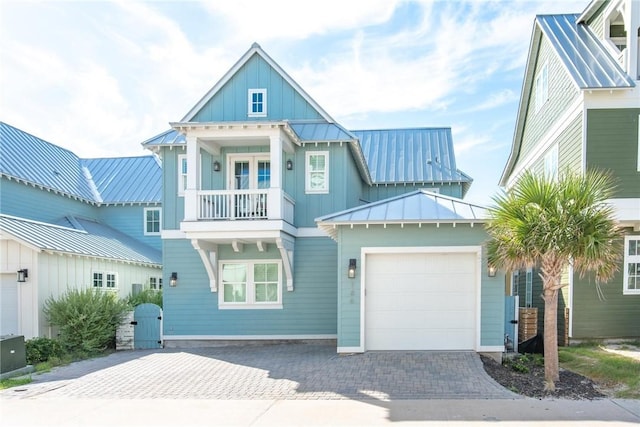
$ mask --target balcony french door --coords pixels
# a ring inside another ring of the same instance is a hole
[[[270,188],[270,162],[268,157],[255,157],[231,158],[231,166],[230,171],[232,175],[229,180],[229,188],[235,190],[265,190]],[[236,218],[265,218],[267,215],[267,201],[266,192],[258,191],[241,191],[234,196],[233,201],[234,205],[232,209]]]

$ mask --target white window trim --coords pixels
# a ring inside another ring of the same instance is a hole
[[[103,291],[117,291],[119,288],[119,284],[118,275],[116,272],[99,270],[94,270],[91,275],[91,288],[96,289]],[[114,276],[115,287],[107,287],[107,276],[109,275]],[[101,286],[95,286],[95,274],[102,274]]]
[[[633,262],[634,263],[640,263],[640,254],[632,256],[628,254],[629,244],[631,240],[640,240],[640,235],[631,235],[629,236],[625,236],[624,249],[624,262],[623,267],[624,271],[623,280],[623,295],[640,295],[640,289],[628,289],[628,281],[629,277],[628,270],[628,264]]]
[[[329,194],[329,151],[307,151],[305,155],[305,194]],[[311,156],[316,156],[319,155],[323,155],[325,158],[325,188],[319,189],[311,189],[311,180],[310,175],[311,171],[309,165],[309,160]]]
[[[532,296],[533,280],[533,268],[527,268],[525,278],[525,307],[529,308],[533,306]]]
[[[187,155],[178,155],[177,174],[178,197],[184,197],[185,189],[183,185],[183,178],[185,183],[187,179],[188,170],[189,166],[187,162],[187,175],[182,173],[182,164],[183,160],[187,161]]]
[[[153,276],[149,277],[149,285],[148,289],[154,291],[161,291],[163,283],[162,282],[162,277],[160,276]],[[151,284],[152,280],[155,280],[155,289]]]
[[[554,144],[547,152],[544,157],[544,174],[545,178],[550,179],[554,181],[558,181],[559,157],[559,151],[558,144]]]
[[[282,261],[275,259],[256,259],[252,260],[221,260],[218,264],[218,270],[220,273],[220,284],[218,292],[218,307],[220,310],[239,309],[283,309],[282,297],[283,279],[283,274]],[[267,263],[277,264],[278,268],[278,288],[277,292],[278,298],[278,302],[260,303],[254,301],[255,295],[255,284],[253,276],[253,265]],[[224,299],[223,268],[224,264],[242,264],[247,266],[247,287],[246,292],[247,298],[247,302],[241,303],[235,303],[225,302]]]
[[[545,62],[540,69],[534,81],[534,91],[535,95],[534,100],[535,105],[534,107],[536,113],[539,112],[549,99],[549,93],[548,64],[549,63]],[[542,86],[542,82],[544,82],[544,86]]]
[[[249,89],[248,92],[248,110],[247,108],[248,117],[267,117],[267,89],[262,88],[260,89]],[[262,93],[262,112],[256,113],[252,112],[252,96],[257,93]]]
[[[152,208],[148,207],[150,208],[144,208],[143,217],[143,225],[144,235],[147,236],[156,236],[161,235],[162,229],[162,212],[161,208],[157,207]],[[148,232],[147,229],[147,212],[149,211],[158,211],[159,213],[158,219],[159,223],[159,231],[157,232]]]

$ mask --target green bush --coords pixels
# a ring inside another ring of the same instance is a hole
[[[64,350],[59,340],[41,337],[28,340],[25,342],[26,360],[28,364],[33,365],[46,361],[52,358],[61,358],[64,354]]]
[[[91,289],[71,290],[58,299],[50,298],[45,302],[44,309],[45,314],[52,325],[58,326],[60,333],[59,339],[64,349],[70,352],[83,356],[95,354],[108,348],[114,346],[116,330],[129,308],[126,302],[117,298],[117,294]]]
[[[146,289],[134,295],[130,294],[127,298],[127,302],[131,307],[135,307],[141,304],[146,303],[152,303],[162,307],[162,291],[158,291],[149,289]]]

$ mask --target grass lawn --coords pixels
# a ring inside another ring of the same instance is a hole
[[[592,343],[559,348],[559,358],[561,367],[588,377],[600,385],[605,393],[617,398],[640,399],[640,361],[635,359],[606,351],[601,345]],[[640,346],[640,342],[629,343],[629,346]]]

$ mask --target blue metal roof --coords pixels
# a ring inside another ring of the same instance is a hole
[[[95,201],[94,193],[83,173],[80,160],[74,153],[20,130],[0,121],[0,174],[49,189],[55,190],[70,196],[90,201]]]
[[[0,173],[10,178],[32,184],[92,203],[159,203],[161,199],[161,166],[154,156],[119,158],[81,159],[70,151],[4,123],[0,121]]]
[[[357,224],[424,223],[456,222],[465,223],[474,222],[483,223],[487,217],[487,208],[469,203],[459,199],[423,190],[418,190],[395,197],[364,205],[321,217],[316,219],[318,226],[331,236],[335,238],[337,231],[334,226]]]
[[[159,146],[179,144],[185,144],[186,140],[184,135],[176,130],[170,129],[166,131],[147,140],[141,143],[144,146],[151,147],[155,146]]]
[[[352,141],[356,139],[356,137],[340,126],[334,123],[320,122],[290,122],[289,125],[301,142],[309,141],[328,142]]]
[[[604,48],[600,42],[587,26],[578,22],[579,14],[564,14],[562,15],[538,15],[536,20],[542,31],[549,40],[557,54],[578,87],[582,89],[630,88],[635,86],[633,81],[610,54]]]
[[[160,203],[162,194],[162,172],[160,162],[153,156],[145,156],[141,157],[103,158],[82,160],[87,168],[103,203]]]
[[[456,165],[450,128],[413,128],[411,129],[364,130],[351,131],[359,140],[374,184],[401,183],[455,182],[472,183],[472,178],[457,169]]]
[[[93,221],[77,218],[68,218],[67,223],[74,224],[76,228],[67,227],[24,219],[0,214],[0,231],[12,236],[16,239],[37,249],[42,250],[72,255],[92,257],[116,261],[160,267],[162,260],[161,252],[107,226]]]

